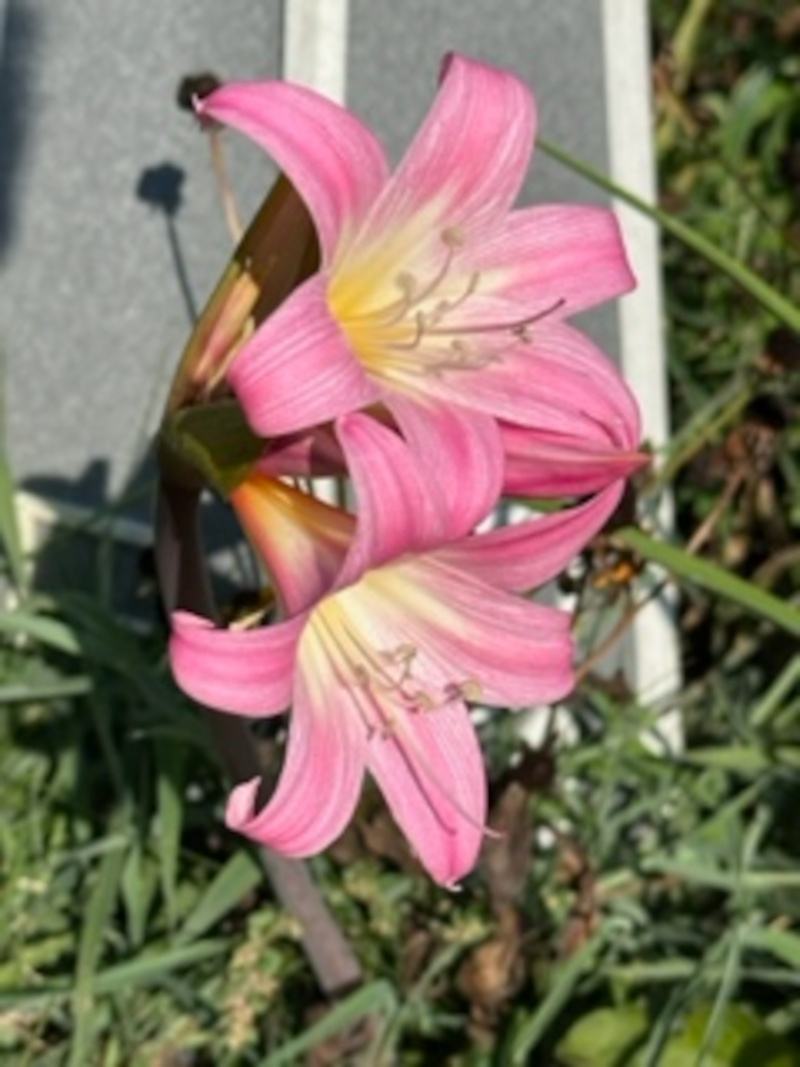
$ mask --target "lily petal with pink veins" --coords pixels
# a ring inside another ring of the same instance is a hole
[[[478,416],[475,420],[456,407],[416,411],[414,405],[398,403],[394,413],[407,440],[372,419],[361,415],[346,415],[337,421],[337,432],[359,505],[359,516],[350,550],[337,584],[349,584],[370,568],[410,552],[418,552],[463,538],[497,503],[503,471],[499,433],[493,420]],[[426,445],[437,445],[426,456]]]
[[[430,477],[424,494],[418,453],[397,432],[362,414],[338,419],[335,429],[353,478],[359,505],[353,536],[339,574],[315,602],[283,622],[252,631],[227,631],[183,613],[175,616],[170,652],[176,679],[187,692],[212,706],[248,715],[271,714],[292,700],[286,765],[274,796],[260,809],[257,782],[243,783],[233,792],[227,813],[230,826],[289,855],[305,855],[331,844],[351,817],[364,771],[371,771],[421,861],[436,880],[451,887],[473,867],[486,827],[486,780],[474,729],[463,702],[472,700],[504,706],[562,697],[572,686],[572,646],[567,615],[538,605],[479,578],[439,554],[480,539],[458,533],[467,512],[480,510],[475,503],[449,510],[441,479]],[[314,503],[284,508],[280,538],[285,540],[292,521],[308,527],[301,536],[336,545],[351,518]],[[275,501],[266,506],[258,491],[247,503],[249,524],[266,524],[253,538],[257,547],[268,539]],[[447,431],[443,470],[453,466],[463,430],[457,412]],[[304,604],[310,590],[300,578],[296,589],[289,588],[284,602]],[[500,473],[494,465],[475,492],[482,508],[490,497],[485,485]],[[409,438],[425,436],[407,420]]]
[[[240,631],[218,629],[209,621],[182,610],[172,614],[172,631],[169,648],[171,668],[177,684],[189,695],[201,703],[249,717],[267,717],[286,710],[292,700],[292,673],[296,657],[296,648],[306,621],[301,615],[259,630]]]
[[[416,457],[429,491],[433,481],[447,524],[448,538],[453,540],[468,534],[482,521],[497,504],[505,474],[504,446],[500,429],[496,420],[479,412],[470,411],[455,404],[441,405],[414,402],[399,394],[386,403],[405,440]]]
[[[652,458],[648,453],[614,447],[609,444],[505,423],[499,423],[505,454],[504,494],[533,497],[580,496],[597,492],[615,482],[622,481],[651,462]]]
[[[259,811],[257,807],[260,780],[256,778],[238,786],[232,791],[227,805],[226,822],[229,827],[289,856],[303,857],[321,851],[341,834],[351,818],[360,794],[366,759],[367,737],[358,716],[342,714],[335,704],[337,699],[335,678],[325,674],[325,656],[311,648],[315,638],[311,628],[304,633],[300,656],[313,660],[318,656],[321,673],[316,676],[311,669],[298,672],[295,684],[291,725],[283,769],[276,790],[265,807]]]
[[[506,216],[520,190],[530,162],[536,130],[536,111],[533,96],[523,82],[508,72],[452,53],[442,64],[439,89],[430,110],[401,161],[374,204],[356,241],[358,251],[381,233],[392,234],[419,215],[429,216],[429,241],[438,242],[437,228],[458,227],[466,238],[474,232],[480,233]]]
[[[526,379],[551,378],[551,370],[536,341],[542,326],[627,291],[633,284],[616,219],[603,208],[557,205],[511,211],[529,162],[537,122],[533,97],[523,82],[507,72],[455,54],[444,65],[441,83],[429,113],[395,173],[388,177],[381,152],[371,132],[348,112],[306,90],[276,82],[224,86],[201,102],[200,112],[237,127],[268,150],[298,188],[318,226],[322,248],[321,272],[294,292],[241,349],[228,376],[254,430],[265,438],[306,429],[321,421],[399,394],[421,401],[438,398],[528,426],[539,419],[538,394],[531,395]],[[584,426],[574,406],[568,405],[554,431],[581,435]],[[508,364],[499,381],[494,372]],[[514,403],[516,378],[522,386]]]
[[[625,483],[617,481],[583,504],[514,524],[498,528],[445,547],[434,553],[435,557],[450,566],[465,570],[475,579],[496,587],[518,593],[538,587],[562,571],[603,527],[614,512],[622,496]]]
[[[228,373],[228,380],[239,397],[246,414],[256,431],[269,438],[310,428],[375,402],[380,396],[380,391],[353,356],[346,337],[328,309],[324,278],[318,275],[305,282],[265,321],[242,351],[247,350],[247,358],[236,357]],[[252,404],[255,399],[257,403],[257,413]]]
[[[200,118],[210,118],[237,129],[260,145],[287,174],[309,209],[317,229],[323,260],[329,262],[347,230],[357,227],[385,185],[388,175],[388,166],[383,148],[369,129],[349,112],[309,89],[279,81],[251,83],[230,83],[197,101],[196,110]]]
[[[538,431],[581,439],[590,447],[609,447],[629,451],[638,447],[641,420],[636,402],[611,360],[584,334],[568,323],[549,321],[537,325],[529,341],[520,340],[506,348],[501,358],[491,362],[472,379],[471,406],[475,409],[494,414],[504,422],[530,427]],[[463,375],[444,369],[427,387],[443,402],[462,403]]]
[[[443,561],[436,553],[401,561],[383,571],[366,575],[360,595],[365,611],[376,623],[380,632],[400,647],[418,649],[415,660],[421,674],[441,693],[452,692],[492,706],[520,706],[561,699],[573,686],[570,617],[564,612],[509,593]]]
[[[626,258],[616,217],[607,209],[592,205],[574,204],[551,204],[524,208],[511,213],[500,227],[488,232],[474,254],[473,268],[491,278],[496,275],[503,295],[533,316],[552,308],[553,319],[564,318],[622,295],[635,287],[636,281]]]
[[[415,849],[422,863],[436,881],[451,888],[474,866],[486,831],[487,795],[486,776],[479,743],[467,709],[462,701],[455,699],[431,712],[420,711],[404,717],[394,731],[371,741],[367,753],[367,767],[383,793],[397,823]]]

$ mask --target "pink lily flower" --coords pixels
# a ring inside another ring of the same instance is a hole
[[[428,116],[393,176],[375,135],[351,113],[307,89],[279,81],[225,85],[196,104],[199,114],[237,128],[265,149],[294,183],[314,220],[321,252],[320,270],[297,288],[257,330],[229,368],[228,377],[255,432],[267,438],[300,431],[380,401],[391,408],[397,395],[426,401],[431,419],[443,405],[455,404],[517,424],[592,442],[609,411],[606,357],[562,319],[628,291],[634,284],[613,213],[595,206],[553,205],[511,210],[530,161],[536,126],[535,102],[528,88],[513,74],[455,54],[445,62],[439,90]]]
[[[560,699],[573,685],[571,637],[567,615],[517,595],[555,575],[602,522],[615,503],[615,487],[578,508],[516,527],[475,536],[470,532],[494,505],[502,476],[500,453],[490,439],[499,432],[492,419],[467,419],[455,408],[434,427],[412,402],[398,403],[405,439],[364,414],[343,415],[334,427],[358,496],[358,518],[326,505],[260,472],[251,473],[231,497],[249,537],[274,577],[285,617],[262,629],[222,629],[193,614],[175,613],[169,652],[177,684],[200,702],[245,716],[267,717],[292,708],[284,769],[272,798],[261,809],[258,778],[238,785],[231,794],[226,817],[231,828],[292,857],[314,854],[334,841],[353,815],[365,770],[372,775],[425,868],[437,882],[451,887],[473,867],[486,829],[486,776],[467,701],[506,707]],[[433,469],[423,475],[418,455],[436,439],[441,445]]]

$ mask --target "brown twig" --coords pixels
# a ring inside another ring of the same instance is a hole
[[[582,684],[600,660],[604,658],[625,634],[634,622],[639,612],[648,604],[659,597],[667,585],[666,579],[657,585],[639,601],[631,602],[622,616],[617,623],[601,642],[595,646],[575,672],[576,686]]]
[[[717,524],[746,478],[746,473],[742,468],[738,468],[729,475],[724,489],[714,506],[701,524],[695,531],[686,546],[686,552],[693,555],[698,553],[712,535]]]

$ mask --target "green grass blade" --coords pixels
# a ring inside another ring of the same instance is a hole
[[[629,191],[613,182],[592,167],[547,141],[537,138],[537,146],[546,154],[655,221],[666,231],[704,258],[738,285],[780,321],[792,330],[800,331],[800,310],[754,272],[676,217],[648,203]]]
[[[177,913],[177,893],[178,867],[181,833],[183,822],[183,792],[184,772],[187,748],[161,741],[155,744],[158,769],[157,787],[158,837],[159,868],[161,887],[165,903],[169,927],[174,929]]]
[[[630,964],[611,964],[605,972],[609,978],[630,987],[643,986],[657,984],[666,986],[678,983],[690,982],[697,971],[697,961],[684,957],[679,957],[671,960],[650,962],[642,961]],[[759,967],[742,965],[742,980],[765,983],[772,990],[783,986],[789,989],[800,989],[800,972],[781,967]],[[723,970],[720,965],[708,966],[704,973],[708,983],[716,983],[723,978]]]
[[[151,867],[150,858],[143,853],[142,843],[138,838],[133,841],[127,857],[121,881],[121,896],[125,908],[128,942],[132,947],[140,948],[146,940],[148,915],[152,906],[157,884],[157,875],[154,862]]]
[[[298,1058],[321,1043],[352,1027],[360,1020],[368,1016],[386,1015],[396,1009],[397,997],[393,986],[385,979],[378,979],[353,993],[331,1010],[320,1020],[297,1037],[291,1040],[261,1063],[261,1067],[280,1067],[298,1062]]]
[[[795,971],[800,975],[800,935],[789,931],[775,928],[751,928],[746,931],[746,941],[749,948],[769,952]]]
[[[15,703],[47,703],[72,697],[82,696],[92,691],[95,684],[94,680],[87,676],[83,675],[75,677],[70,677],[55,681],[31,684],[21,683],[13,683],[0,686],[0,706]]]
[[[72,656],[81,656],[81,645],[73,629],[59,620],[31,611],[14,610],[10,612],[0,613],[0,634],[18,638],[23,637],[32,639],[48,647]]]
[[[223,939],[206,939],[192,944],[170,949],[154,955],[142,954],[131,960],[108,968],[96,975],[92,987],[92,992],[96,995],[110,994],[125,990],[133,986],[145,985],[160,980],[172,971],[185,968],[218,956],[230,950],[230,943]]]
[[[7,425],[6,378],[5,351],[0,351],[0,547],[4,548],[7,558],[10,578],[19,593],[25,590],[26,582],[24,556],[19,526],[14,481],[7,457],[7,443],[5,431]]]
[[[102,952],[104,936],[109,925],[116,900],[126,854],[124,847],[108,852],[104,855],[84,913],[84,920],[78,950],[73,1001],[73,1014],[74,1024],[69,1067],[78,1067],[90,1061],[89,1053],[92,1036],[91,1017],[93,990],[93,981]]]
[[[684,579],[739,605],[748,611],[765,619],[796,636],[800,636],[800,610],[791,604],[739,577],[731,574],[718,565],[690,554],[679,547],[655,539],[632,527],[627,527],[614,533],[615,540],[632,549],[644,558],[662,566],[675,576]]]
[[[263,871],[255,858],[248,851],[240,850],[230,858],[210,884],[198,903],[186,919],[177,936],[177,943],[182,944],[201,936],[237,905],[245,895],[262,882],[264,877]]]
[[[605,932],[601,930],[562,965],[555,981],[534,1013],[517,1028],[511,1042],[509,1060],[510,1067],[521,1067],[530,1062],[529,1055],[539,1042],[548,1028],[566,1005],[584,975],[595,965],[605,942]]]
[[[11,580],[18,591],[25,589],[25,575],[24,556],[19,528],[15,495],[15,489],[10,470],[4,455],[0,454],[0,542],[6,554]]]
[[[670,877],[696,885],[720,890],[732,894],[741,891],[754,894],[770,894],[782,891],[800,891],[800,871],[788,870],[753,870],[742,872],[710,866],[703,862],[692,859],[675,859],[655,857],[644,860],[642,867],[646,873]]]
[[[793,691],[800,682],[800,654],[792,658],[778,677],[773,682],[751,713],[750,720],[753,727],[762,728],[770,723],[773,717],[781,713],[784,706]]]
[[[230,943],[222,939],[206,939],[182,947],[151,954],[144,953],[129,961],[114,965],[94,974],[88,988],[91,995],[96,996],[112,994],[160,981],[174,971],[195,965],[221,955],[230,950]],[[75,984],[66,979],[53,979],[43,985],[30,988],[9,989],[0,992],[0,1011],[25,1010],[64,1000],[75,994]]]
[[[735,772],[742,775],[761,775],[780,766],[800,767],[800,746],[780,745],[761,748],[751,745],[731,745],[727,746],[703,746],[690,749],[682,756],[687,762],[702,766],[713,767]]]

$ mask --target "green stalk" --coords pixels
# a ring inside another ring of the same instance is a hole
[[[800,609],[709,561],[693,555],[679,547],[659,541],[632,527],[626,527],[614,533],[614,541],[632,549],[647,560],[662,566],[672,574],[738,604],[746,610],[767,620],[796,636],[800,636]]]

